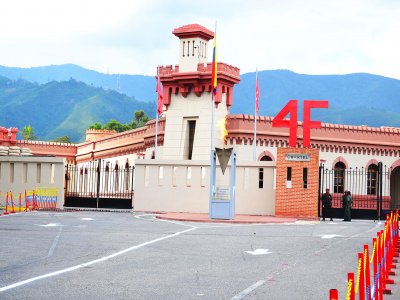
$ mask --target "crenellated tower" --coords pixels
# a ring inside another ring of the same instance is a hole
[[[160,79],[163,85],[164,113],[166,117],[164,144],[161,158],[166,159],[181,159],[208,160],[210,155],[212,103],[211,83],[212,69],[212,57],[210,49],[208,49],[208,42],[214,38],[214,33],[201,25],[195,24],[190,24],[174,29],[172,33],[179,38],[179,65],[169,65],[159,68]],[[221,128],[218,124],[223,122],[232,104],[234,84],[240,81],[240,69],[218,61],[217,75],[218,79],[217,92],[215,97],[214,126],[215,147],[221,147],[223,142],[221,136]]]

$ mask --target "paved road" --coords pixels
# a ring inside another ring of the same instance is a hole
[[[347,272],[356,271],[357,263],[357,252],[362,251],[364,243],[370,244],[377,231],[383,228],[383,224],[370,221],[335,222],[300,222],[288,224],[241,225],[206,223],[183,223],[159,220],[150,215],[123,213],[91,212],[47,213],[37,212],[0,217],[0,299],[233,299],[328,299],[329,288],[338,288],[340,299],[344,299],[347,286]]]

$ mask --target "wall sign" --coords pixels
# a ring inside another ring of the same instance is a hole
[[[310,161],[310,154],[304,154],[296,153],[290,154],[292,153],[286,153],[285,158],[285,160],[290,161]]]
[[[272,127],[289,127],[289,147],[296,147],[297,143],[298,111],[298,100],[290,100],[285,106],[275,117],[272,121]],[[310,132],[311,128],[321,128],[321,121],[311,121],[311,108],[328,108],[328,100],[304,100],[303,121],[303,147],[310,147]],[[283,118],[290,114],[289,120]]]

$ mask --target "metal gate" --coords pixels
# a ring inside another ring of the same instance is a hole
[[[101,165],[101,160],[96,162],[92,162],[85,166],[67,165],[65,171],[65,199],[64,206],[69,207],[102,208],[129,209],[133,208],[133,194],[134,172],[134,167],[126,165],[125,167],[114,166],[108,163],[104,166]]]
[[[321,165],[319,169],[319,182],[318,215],[322,217],[322,195],[328,187],[332,196],[332,214],[334,218],[343,218],[343,211],[341,199],[345,191],[350,191],[353,200],[352,207],[352,218],[359,219],[384,219],[388,211],[400,209],[400,167],[394,168],[388,168],[381,163],[375,165],[371,165],[367,168],[350,168],[348,169],[339,167],[334,169],[328,169]]]

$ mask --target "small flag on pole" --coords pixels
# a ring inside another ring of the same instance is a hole
[[[215,28],[214,44],[213,53],[212,72],[212,92],[214,96],[215,96],[217,89],[217,35],[216,30]]]
[[[255,99],[255,103],[256,113],[258,116],[259,110],[259,100],[260,94],[258,78],[258,71],[256,74],[256,84]]]
[[[157,112],[159,116],[162,112],[163,108],[163,88],[162,84],[160,80],[159,71],[159,66],[157,69],[157,76],[156,91],[158,95],[157,108]]]

